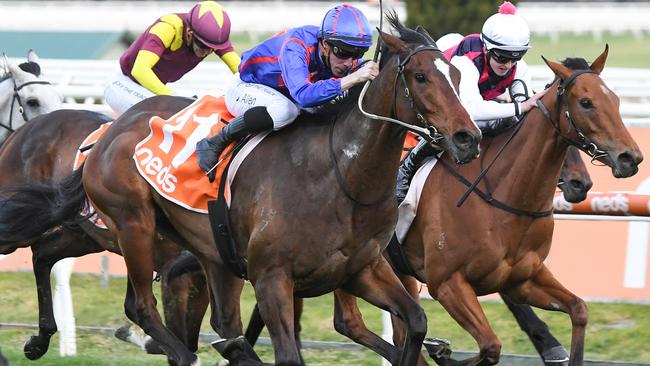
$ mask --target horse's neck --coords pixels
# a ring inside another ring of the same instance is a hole
[[[539,109],[535,108],[527,116],[521,129],[499,158],[500,163],[495,164],[488,175],[489,181],[494,189],[494,196],[498,199],[519,209],[535,211],[548,210],[555,191],[568,145],[559,138],[555,130],[545,118]],[[491,150],[496,152],[507,138],[510,132],[506,132],[492,142]],[[486,162],[494,156],[493,152],[486,157]],[[552,99],[546,97],[547,101]]]
[[[392,123],[375,120],[368,118],[361,113],[355,106],[346,116],[340,116],[333,135],[333,146],[341,173],[345,181],[352,184],[349,188],[350,192],[361,200],[370,201],[378,199],[381,195],[387,195],[394,189],[401,150],[405,134],[404,129]],[[382,116],[390,115],[392,93],[379,91],[380,80],[375,80],[376,85],[371,85],[363,101],[363,107],[367,112]]]

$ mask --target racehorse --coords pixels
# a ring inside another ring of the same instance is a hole
[[[534,312],[529,305],[515,303],[508,297],[502,294],[503,300],[515,317],[521,328],[529,337],[540,355],[547,365],[556,365],[563,360],[568,360],[568,355],[557,339],[551,334],[547,326]],[[592,185],[589,174],[577,148],[569,145],[562,167],[558,184],[563,193],[565,201],[576,203],[583,201]],[[361,317],[349,317],[343,320],[340,315],[335,322],[337,330],[353,339],[363,343],[375,344],[379,342],[378,337],[367,329],[361,322],[355,323]],[[251,345],[255,344],[264,326],[257,305],[253,310],[245,335]],[[196,261],[187,258],[183,261],[177,261],[172,267],[170,277],[174,277],[175,273],[182,273],[202,270]],[[295,298],[296,324],[299,322],[303,301],[299,298]],[[418,291],[420,284],[405,276],[400,276],[407,285],[413,286],[414,291]],[[300,327],[296,325],[296,337],[298,343]],[[195,313],[200,313],[200,309],[196,309]]]
[[[15,130],[36,116],[62,108],[62,97],[51,83],[42,79],[38,55],[31,49],[27,57],[27,62],[16,65],[5,57],[0,62],[0,145]]]
[[[30,183],[59,181],[71,172],[77,150],[84,139],[102,124],[111,121],[110,117],[94,112],[78,110],[59,110],[36,118],[15,131],[0,149],[0,171],[4,172],[0,177],[0,187],[9,187]],[[31,246],[34,272],[37,286],[39,306],[39,334],[30,338],[25,344],[24,351],[27,358],[35,360],[47,352],[51,336],[57,331],[53,313],[50,274],[53,265],[61,259],[69,257],[77,257],[106,250],[121,255],[114,236],[90,223],[84,223],[79,226],[63,226],[35,240],[9,242],[5,237],[0,247],[0,254],[8,254],[21,247]],[[156,269],[160,275],[166,323],[191,349],[196,350],[201,317],[198,324],[192,323],[192,308],[186,309],[190,302],[193,306],[201,306],[203,297],[194,295],[193,284],[201,285],[204,279],[195,274],[173,278],[172,282],[167,280],[167,269],[181,250],[176,244],[165,240],[158,240],[157,244],[164,247],[156,253]],[[161,353],[156,344],[150,342],[144,346],[149,353]]]
[[[431,296],[440,302],[453,318],[474,337],[480,347],[480,354],[467,360],[457,361],[442,357],[435,357],[440,364],[492,365],[498,363],[501,347],[500,342],[490,327],[476,296],[497,292],[504,293],[514,301],[546,309],[568,313],[572,323],[572,336],[569,365],[582,365],[587,309],[585,302],[564,288],[553,276],[543,262],[549,252],[553,233],[553,220],[550,210],[563,159],[569,145],[574,145],[610,167],[614,176],[620,178],[634,176],[643,157],[638,147],[623,124],[619,111],[619,99],[603,82],[599,75],[604,67],[608,52],[607,48],[590,66],[584,59],[572,58],[560,63],[544,60],[556,77],[549,91],[519,126],[518,133],[504,133],[486,141],[484,155],[486,161],[495,156],[497,150],[512,136],[502,155],[496,161],[477,188],[460,207],[456,207],[458,200],[471,183],[461,177],[478,177],[482,166],[474,163],[455,168],[450,165],[450,159],[443,156],[428,177],[421,195],[417,215],[403,242],[403,249],[410,266],[419,280],[426,283]]]
[[[382,50],[381,71],[360,102],[369,117],[351,103],[343,104],[333,121],[305,116],[291,126],[268,136],[241,165],[231,188],[232,196],[230,211],[233,237],[238,245],[237,251],[247,256],[247,275],[254,287],[263,318],[267,321],[274,346],[276,364],[300,365],[300,358],[293,334],[293,296],[315,296],[341,288],[397,315],[406,322],[408,330],[403,352],[395,361],[402,365],[412,365],[418,357],[426,328],[426,320],[422,311],[405,291],[381,254],[391,234],[397,215],[394,186],[405,130],[401,125],[381,123],[388,115],[409,125],[424,127],[429,123],[437,142],[460,164],[477,157],[480,132],[460,103],[457,94],[459,73],[427,37],[404,27],[394,14],[388,18],[401,37],[381,32]],[[93,149],[83,167],[55,186],[57,199],[52,200],[54,192],[36,194],[27,187],[2,202],[14,212],[39,223],[10,233],[13,238],[38,236],[53,226],[75,218],[84,206],[81,196],[84,189],[97,212],[112,232],[116,233],[129,273],[125,310],[128,317],[159,342],[171,361],[179,365],[197,364],[199,360],[161,322],[151,290],[154,240],[157,234],[174,236],[197,257],[206,274],[212,311],[211,325],[225,341],[218,343],[222,353],[232,364],[253,360],[243,347],[239,300],[243,281],[228,271],[215,246],[207,216],[190,211],[163,199],[138,173],[132,160],[135,145],[149,134],[148,120],[153,116],[170,117],[188,103],[180,98],[160,96],[144,100],[117,119]],[[54,213],[44,213],[43,207],[55,208]],[[274,162],[273,169],[264,169],[270,160]]]
[[[558,186],[563,193],[564,198],[567,202],[576,203],[584,201],[587,197],[587,193],[591,188],[593,184],[579,151],[575,146],[569,146],[567,152],[562,169]]]
[[[6,358],[2,353],[0,349],[0,366],[9,366],[9,362]]]

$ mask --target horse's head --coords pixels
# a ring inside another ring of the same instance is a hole
[[[577,148],[570,146],[567,152],[560,176],[558,186],[563,193],[564,197],[567,202],[577,203],[585,200],[588,192],[591,188],[593,184],[585,165],[581,157],[580,152]]]
[[[632,176],[638,171],[638,165],[643,159],[642,153],[624,125],[619,110],[619,97],[606,86],[600,76],[605,64],[608,52],[608,45],[603,52],[590,66],[584,59],[570,58],[560,63],[544,60],[556,76],[556,92],[546,94],[543,98],[543,104],[550,108],[541,108],[563,139],[583,150],[592,157],[611,167],[613,176],[621,178]]]
[[[387,18],[395,30],[399,33],[399,37],[380,32],[383,43],[382,50],[381,74],[378,78],[384,86],[390,85],[392,100],[392,114],[401,120],[429,132],[428,139],[433,139],[434,143],[450,153],[457,163],[467,163],[478,156],[481,133],[461,103],[458,94],[460,72],[448,62],[431,37],[422,29],[414,31],[401,24],[396,14],[391,12]]]
[[[19,65],[15,64],[4,56],[0,64],[0,103],[0,124],[6,129],[11,131],[21,126],[27,121],[37,116],[62,108],[62,95],[47,81],[41,79],[39,60],[35,52],[30,50],[28,54],[28,61]]]

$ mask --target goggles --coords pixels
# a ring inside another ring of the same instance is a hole
[[[207,45],[202,42],[194,35],[193,37],[193,41],[197,46],[203,50],[210,50],[213,48]]]
[[[514,63],[521,60],[524,55],[525,55],[526,51],[508,51],[493,49],[489,51],[492,58],[497,62],[501,64],[504,64],[510,61]]]
[[[330,44],[332,51],[336,57],[342,60],[351,59],[349,58],[355,59],[359,59],[364,55],[367,50],[366,48],[358,48],[356,47],[351,50],[349,49],[344,49],[336,45]]]

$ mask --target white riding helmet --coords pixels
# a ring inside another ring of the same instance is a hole
[[[493,15],[486,20],[482,29],[481,37],[488,50],[497,49],[507,51],[525,51],[529,49],[530,31],[529,26],[523,18],[515,14],[516,10],[515,6],[506,0],[499,8],[499,12]]]

